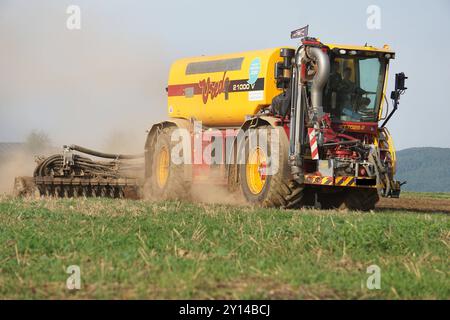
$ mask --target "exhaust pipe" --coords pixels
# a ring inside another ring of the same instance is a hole
[[[321,48],[313,47],[307,47],[307,57],[316,62],[318,67],[318,70],[315,76],[314,76],[311,90],[311,94],[312,110],[314,114],[314,121],[316,121],[323,116],[323,90],[328,80],[330,72],[330,62],[327,54],[323,52]]]

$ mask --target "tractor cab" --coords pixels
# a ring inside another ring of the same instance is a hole
[[[380,117],[386,83],[389,60],[394,58],[395,54],[389,50],[387,46],[382,50],[371,47],[362,47],[330,45],[328,52],[330,63],[330,72],[328,81],[323,93],[323,102],[324,112],[329,113],[333,122],[378,122]]]

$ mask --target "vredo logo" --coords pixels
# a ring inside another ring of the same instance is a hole
[[[214,99],[220,94],[223,93],[228,90],[228,88],[230,81],[228,77],[226,77],[226,71],[225,71],[221,80],[219,81],[211,81],[210,76],[206,79],[199,81],[199,88],[201,89],[203,102],[205,105],[208,101],[210,97],[212,101]]]

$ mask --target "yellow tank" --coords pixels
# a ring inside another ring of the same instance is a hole
[[[282,60],[280,53],[281,48],[270,49],[209,57],[199,57],[183,59],[174,62],[170,71],[168,85],[168,117],[200,120],[205,126],[238,126],[244,122],[246,117],[256,114],[261,108],[270,105],[274,97],[282,92],[276,85],[274,74],[275,64]]]

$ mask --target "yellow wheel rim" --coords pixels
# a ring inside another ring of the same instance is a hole
[[[255,195],[259,194],[263,189],[265,185],[266,181],[266,176],[265,172],[266,168],[266,156],[264,152],[258,147],[250,151],[249,154],[248,161],[246,165],[246,170],[247,184],[250,191],[252,193]]]
[[[169,153],[168,148],[164,146],[164,147],[161,148],[159,153],[157,159],[156,173],[158,186],[163,189],[167,182],[169,173]]]

